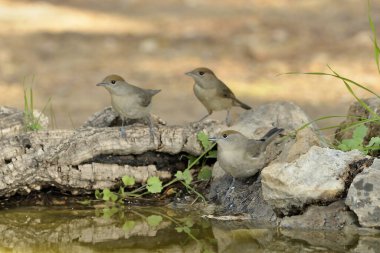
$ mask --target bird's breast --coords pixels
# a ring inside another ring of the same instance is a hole
[[[111,95],[111,100],[112,106],[117,113],[121,116],[125,118],[135,119],[142,118],[148,115],[150,110],[150,105],[146,107],[142,106],[141,106],[139,97],[135,95],[123,96],[117,96],[113,95],[112,97]]]
[[[232,102],[233,102],[230,98],[226,98],[219,96],[216,88],[205,89],[199,85],[195,84],[193,89],[196,96],[202,103],[207,109],[215,111],[228,109],[232,107]]]

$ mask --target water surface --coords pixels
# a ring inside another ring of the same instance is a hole
[[[284,230],[260,227],[246,221],[236,221],[224,222],[203,218],[194,211],[181,211],[158,207],[117,209],[117,208],[82,209],[45,208],[28,207],[0,211],[0,252],[25,252],[30,253],[75,252],[79,253],[102,252],[192,252],[235,252],[239,253],[250,252],[380,252],[380,237],[372,235],[358,235],[353,233],[335,232]]]

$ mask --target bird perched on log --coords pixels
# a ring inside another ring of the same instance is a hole
[[[111,96],[111,103],[113,108],[119,115],[122,121],[122,126],[120,130],[123,137],[125,137],[125,131],[124,124],[125,120],[130,119],[145,119],[149,126],[150,135],[151,141],[154,141],[153,126],[150,115],[151,103],[152,97],[162,90],[143,89],[128,83],[120,76],[116,75],[109,75],[101,82],[96,85],[98,86],[102,86],[107,89]]]
[[[230,110],[233,106],[237,106],[247,110],[251,109],[251,107],[238,100],[233,93],[227,86],[227,85],[217,78],[213,71],[207,68],[201,67],[186,73],[189,76],[193,78],[195,82],[193,88],[195,95],[206,108],[209,113],[198,121],[202,121],[213,113],[213,111],[227,110],[226,123],[228,126],[229,122]]]
[[[234,178],[245,178],[256,175],[267,163],[266,148],[284,129],[279,128],[273,128],[266,133],[261,139],[257,140],[253,139],[249,139],[238,131],[228,130],[221,132],[217,137],[209,138],[211,141],[215,141],[218,145],[217,157],[220,167]]]

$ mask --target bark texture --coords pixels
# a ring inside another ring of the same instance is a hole
[[[64,191],[69,191],[73,194],[87,193],[96,189],[111,188],[118,185],[122,176],[127,175],[134,176],[137,182],[145,182],[149,176],[157,176],[163,179],[170,179],[172,175],[170,168],[163,170],[157,170],[161,159],[147,159],[147,163],[140,166],[133,166],[128,164],[128,159],[120,159],[122,163],[107,158],[108,156],[117,157],[129,157],[132,165],[135,157],[130,155],[141,155],[148,152],[154,156],[158,154],[169,156],[176,155],[179,160],[180,154],[185,153],[195,155],[201,154],[202,148],[195,135],[202,130],[212,135],[220,129],[221,125],[216,122],[207,121],[203,123],[184,126],[165,126],[163,121],[153,116],[155,122],[154,135],[154,142],[150,141],[149,126],[137,123],[126,127],[126,138],[121,137],[120,127],[107,127],[118,124],[118,119],[109,107],[93,116],[78,130],[47,130],[35,132],[22,132],[23,127],[22,112],[9,108],[1,108],[0,112],[8,111],[7,115],[0,118],[0,131],[1,135],[0,144],[0,197],[8,197],[18,193],[27,194],[32,190],[39,190],[46,186],[53,186]]]

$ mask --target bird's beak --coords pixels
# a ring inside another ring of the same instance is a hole
[[[218,138],[215,137],[212,137],[208,138],[209,141],[216,142]]]
[[[191,77],[195,76],[194,75],[193,72],[186,72],[185,75],[187,75]]]
[[[108,83],[101,82],[101,83],[96,84],[96,86],[101,86],[105,87],[108,86]]]

